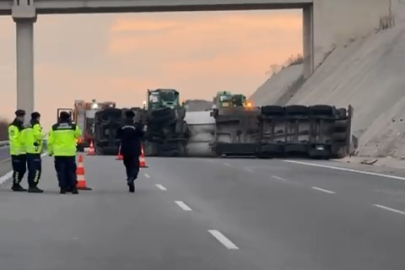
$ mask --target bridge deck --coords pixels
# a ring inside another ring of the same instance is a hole
[[[313,3],[313,0],[209,0],[201,1],[179,0],[163,1],[165,0],[35,0],[35,4],[38,14],[67,14],[90,13],[113,13],[136,12],[162,12],[185,11],[206,11],[229,10],[244,10],[267,9],[298,9]],[[0,15],[11,15],[11,8],[13,4],[13,0],[0,0]]]

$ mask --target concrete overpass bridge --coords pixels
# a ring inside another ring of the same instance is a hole
[[[11,16],[16,24],[17,74],[17,107],[24,109],[29,113],[34,110],[34,53],[33,46],[34,34],[33,27],[38,15],[45,14],[74,14],[140,12],[206,11],[234,10],[293,9],[303,9],[303,44],[304,66],[304,77],[308,78],[314,70],[323,60],[326,54],[332,50],[335,45],[346,42],[351,38],[370,30],[378,26],[379,18],[383,16],[388,12],[387,5],[383,0],[0,0],[0,15]]]

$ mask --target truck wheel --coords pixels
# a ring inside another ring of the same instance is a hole
[[[333,126],[334,126],[334,132],[346,132],[349,122],[348,120],[338,120],[336,121],[335,122]]]
[[[335,133],[332,135],[332,139],[337,142],[345,142],[347,138],[346,139],[347,135],[347,134],[343,132],[341,133]]]
[[[286,114],[291,115],[309,115],[310,111],[308,107],[303,105],[290,105],[285,107]]]
[[[314,115],[318,115],[333,116],[335,113],[335,111],[333,107],[328,105],[313,105],[315,106],[310,106],[309,108],[313,116]]]
[[[261,109],[262,116],[263,115],[269,115],[267,116],[274,115],[280,116],[284,115],[285,111],[284,107],[280,106],[263,106]]]

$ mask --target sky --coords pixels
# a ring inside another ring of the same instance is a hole
[[[75,100],[115,101],[121,107],[141,106],[146,97],[146,90],[157,88],[174,88],[179,91],[182,99],[202,99],[211,100],[217,91],[225,90],[250,96],[269,76],[268,72],[272,64],[283,64],[292,54],[302,53],[302,16],[299,10],[277,11],[160,13],[78,15],[52,15],[40,16],[35,26],[35,109],[41,113],[43,126],[50,126],[56,119],[56,108],[61,107],[72,107]],[[12,119],[16,104],[15,25],[10,17],[0,17],[0,116]]]

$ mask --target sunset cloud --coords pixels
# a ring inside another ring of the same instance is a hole
[[[182,99],[198,98],[211,99],[218,90],[226,89],[233,92],[249,95],[267,78],[265,74],[273,63],[283,63],[292,54],[302,52],[302,21],[300,11],[252,11],[250,12],[174,13],[56,16],[40,16],[35,26],[35,91],[36,109],[41,111],[45,127],[55,121],[56,107],[72,107],[74,100],[78,99],[91,100],[91,99],[116,101],[119,106],[139,106],[146,97],[146,88],[169,87],[180,90]],[[2,46],[0,53],[0,80],[2,92],[0,101],[1,115],[11,117],[15,108],[16,93],[15,54],[15,25],[10,17],[0,17],[0,42]]]
[[[294,36],[300,38],[301,34],[302,24],[301,17],[296,14],[289,14],[285,15],[281,14],[271,15],[268,13],[249,14],[237,13],[214,14],[208,16],[205,14],[197,14],[191,19],[185,16],[170,17],[166,16],[157,20],[144,17],[139,17],[135,19],[120,19],[114,22],[110,29],[109,45],[108,48],[110,53],[115,54],[124,54],[134,52],[141,50],[158,50],[163,54],[170,52],[174,54],[192,51],[202,51],[213,49],[217,51],[228,50],[241,50],[254,49],[258,46],[272,45],[270,40],[274,40],[277,44],[277,39]],[[138,35],[139,31],[149,31],[147,35],[143,36]]]

